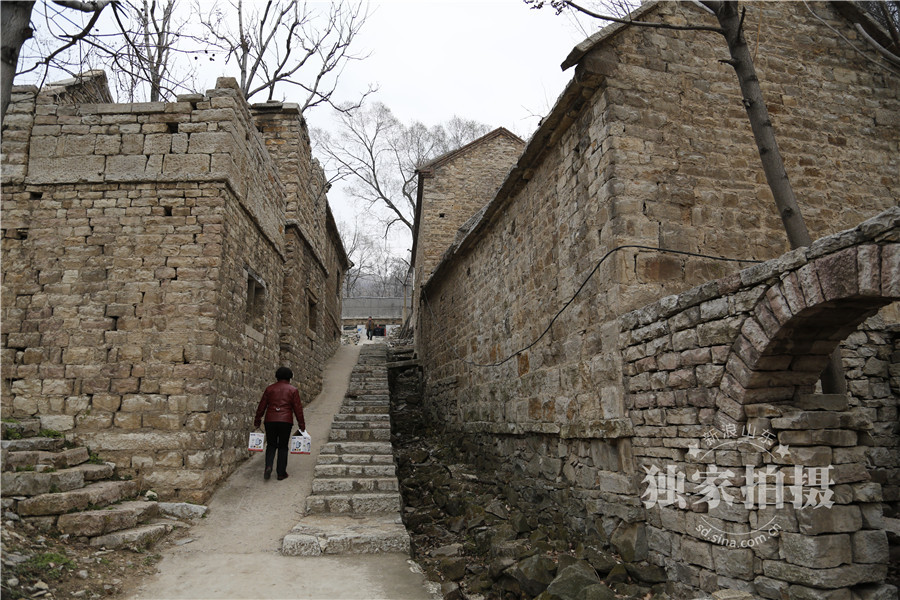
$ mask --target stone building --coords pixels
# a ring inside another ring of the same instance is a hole
[[[813,247],[791,251],[762,172],[737,83],[723,39],[715,34],[614,24],[579,45],[563,64],[575,74],[495,194],[470,201],[483,207],[448,246],[429,250],[442,259],[420,288],[416,338],[430,413],[450,434],[464,437],[472,459],[493,471],[523,510],[576,543],[610,545],[627,561],[646,561],[663,568],[680,596],[689,597],[699,589],[740,588],[767,598],[888,597],[897,591],[883,585],[889,556],[884,517],[898,517],[900,486],[898,447],[900,248],[900,74],[865,42],[855,24],[879,34],[849,3],[747,3],[745,29],[788,172],[813,240]],[[824,470],[833,508],[792,507],[803,488],[779,510],[747,502],[746,467],[788,472],[793,467]],[[697,2],[644,3],[633,18],[677,25],[717,23]],[[846,398],[815,395],[817,378],[829,354],[841,341],[849,389]],[[714,470],[733,470],[713,487],[737,502],[689,502]],[[776,535],[761,526],[778,517]],[[750,432],[766,433],[760,450]]]
[[[417,169],[418,182],[412,253],[413,289],[413,316],[417,313],[421,288],[431,275],[444,253],[453,242],[460,228],[475,215],[495,193],[520,154],[525,144],[519,137],[500,127],[462,147],[438,157]]]
[[[305,401],[320,390],[322,365],[339,344],[342,277],[349,265],[325,196],[326,178],[311,155],[306,125],[296,105],[276,103],[248,106],[233,79],[222,78],[205,94],[181,95],[172,103],[109,104],[103,73],[92,72],[84,79],[46,88],[17,87],[3,126],[2,253],[2,412],[4,418],[40,416],[42,426],[60,431],[117,465],[119,471],[165,497],[202,502],[247,454],[246,441],[257,401],[279,365],[291,366]]]

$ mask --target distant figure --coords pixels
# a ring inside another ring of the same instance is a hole
[[[264,479],[269,480],[277,449],[277,460],[276,473],[279,481],[288,477],[286,470],[288,455],[288,447],[294,415],[296,415],[299,429],[305,431],[305,422],[302,403],[297,388],[289,383],[293,376],[291,369],[286,367],[279,367],[275,373],[277,382],[268,386],[264,392],[258,406],[254,421],[254,427],[259,428],[264,414],[267,446],[265,452],[265,462]]]
[[[375,324],[371,316],[368,319],[366,326],[367,339],[372,341],[373,337],[375,328]]]

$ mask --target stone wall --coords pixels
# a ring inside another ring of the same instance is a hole
[[[799,597],[850,586],[884,582],[888,560],[882,501],[896,503],[896,482],[889,470],[896,465],[897,422],[884,421],[892,415],[874,408],[897,403],[876,385],[850,396],[814,394],[816,381],[832,349],[857,326],[900,295],[900,210],[894,209],[845,235],[828,237],[810,246],[624,315],[620,320],[626,410],[633,428],[629,441],[635,469],[616,491],[622,503],[633,502],[639,493],[646,509],[648,558],[681,582],[709,591],[722,587],[741,588],[768,598]],[[885,355],[884,348],[863,343],[867,334],[860,332],[847,351],[849,367],[852,355]],[[659,474],[682,475],[680,493],[655,497]],[[827,469],[827,486],[816,488],[811,479],[798,483],[796,466],[809,478],[813,469]],[[769,468],[767,499],[745,486]],[[784,506],[775,508],[775,476],[783,477]],[[817,491],[827,494],[831,508],[805,504]],[[889,360],[870,371],[874,377],[887,375]],[[710,474],[716,477],[714,495],[709,492]]]
[[[577,66],[575,77],[531,140],[496,196],[441,261],[419,299],[417,347],[425,371],[426,403],[436,421],[473,442],[476,460],[499,472],[513,499],[544,511],[537,516],[580,540],[603,540],[629,556],[650,557],[640,493],[635,481],[639,459],[633,441],[640,431],[626,402],[632,401],[620,345],[620,317],[658,299],[737,274],[744,264],[714,259],[770,260],[789,249],[761,170],[732,69],[716,61],[727,52],[718,36],[632,27],[611,28],[591,44]],[[746,28],[757,51],[759,75],[794,188],[814,240],[851,227],[895,205],[900,183],[898,78],[872,63],[881,61],[873,51],[862,57],[798,3],[748,3]],[[723,376],[736,325],[728,321],[702,334],[720,340],[699,350],[685,346],[677,351],[678,366],[661,382],[643,373],[650,386],[664,386],[677,410],[684,391]],[[715,398],[669,423],[681,443],[711,427],[730,427],[747,417],[736,410],[728,421],[728,400]],[[715,21],[692,3],[662,3],[643,7],[643,18],[679,24]],[[896,435],[896,423],[890,425],[891,401],[875,394],[850,398],[884,421],[881,438]],[[857,39],[856,31],[826,3],[809,3],[810,8],[848,39]],[[886,352],[851,340],[845,355]],[[669,575],[696,589],[700,578],[675,570]],[[703,587],[720,577],[731,585],[733,570],[704,575]],[[662,460],[678,445],[640,449]],[[897,321],[897,309],[889,307],[881,314],[888,326]],[[707,257],[661,252],[653,248],[712,255]],[[819,366],[820,355],[807,362],[808,374]],[[659,360],[656,347],[642,359]]]
[[[475,215],[496,192],[523,149],[524,142],[504,128],[499,128],[465,146],[436,159],[418,169],[419,179],[413,254],[414,290],[421,289],[446,251],[451,247],[461,227]],[[419,294],[414,291],[414,314],[418,307],[416,300]]]
[[[3,191],[2,409],[4,418],[39,416],[43,427],[59,430],[117,464],[120,474],[133,476],[165,497],[204,502],[216,484],[247,456],[246,441],[257,400],[280,363],[294,368],[308,401],[320,388],[322,363],[336,346],[339,285],[347,261],[322,194],[317,213],[303,213],[303,226],[286,227],[287,200],[302,203],[279,176],[278,155],[272,156],[233,80],[220,79],[214,91],[181,96],[173,103],[117,104],[63,103],[59,86],[39,94],[32,88],[17,88],[4,129]],[[286,293],[299,277],[319,299],[322,317],[312,336],[285,338],[282,324],[285,301],[308,308],[307,298]],[[305,177],[317,174],[307,152],[294,162],[306,161]],[[317,256],[318,263],[305,259],[302,252]],[[305,231],[317,232],[313,242],[305,237]]]

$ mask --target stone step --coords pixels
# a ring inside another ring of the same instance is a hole
[[[374,396],[389,397],[389,390],[386,385],[382,385],[369,387],[359,387],[351,384],[351,385],[345,393],[345,397],[349,398],[365,396]]]
[[[4,439],[10,439],[11,434],[17,437],[31,437],[39,435],[41,427],[39,419],[21,419],[14,421],[0,421],[0,436]]]
[[[332,429],[329,436],[329,441],[334,442],[365,442],[390,441],[391,432],[390,429]]]
[[[34,516],[59,515],[75,510],[84,510],[91,506],[105,506],[126,498],[133,497],[137,492],[138,487],[136,481],[100,481],[76,490],[57,493],[48,493],[32,497],[18,502],[17,507],[17,513],[21,516]]]
[[[79,470],[84,474],[84,480],[87,482],[92,482],[112,478],[115,473],[115,463],[105,462],[104,463],[94,464],[81,464],[73,468]]]
[[[313,479],[312,494],[343,494],[385,492],[399,492],[398,480],[394,477],[372,478],[320,478],[318,476]]]
[[[353,464],[341,463],[339,464],[317,464],[315,468],[315,477],[314,482],[319,478],[333,479],[342,478],[367,477],[396,477],[396,467],[392,464],[377,465],[369,464]]]
[[[40,465],[45,465],[57,468],[69,468],[87,462],[90,458],[88,449],[84,447],[77,447],[56,452],[40,450],[7,451],[5,461],[5,469],[14,470],[18,467],[34,467]]]
[[[60,515],[56,525],[60,533],[84,537],[96,537],[125,529],[134,528],[140,523],[157,516],[159,512],[157,502],[135,501],[129,501],[99,510],[92,510]]]
[[[390,406],[389,397],[376,395],[365,395],[367,396],[348,397],[344,399],[343,405],[382,405],[388,407]]]
[[[90,542],[91,546],[100,547],[111,549],[126,547],[143,550],[151,546],[174,529],[175,525],[168,523],[152,523],[91,538]]]
[[[339,423],[353,423],[382,422],[390,424],[389,417],[385,416],[365,414],[341,414],[339,413],[334,415],[332,427]]]
[[[320,454],[316,466],[323,465],[393,465],[393,455],[388,455],[378,454],[374,455],[370,454]]]
[[[390,430],[390,420],[380,419],[382,420],[362,421],[358,422],[354,421],[338,421],[332,422],[331,430],[354,431],[365,431],[363,430],[377,431],[381,430],[388,431]]]
[[[48,472],[27,471],[15,472],[9,471],[3,472],[0,478],[0,485],[5,496],[26,496],[30,497],[59,492],[66,492],[82,488],[85,484],[83,471],[74,468]]]
[[[283,540],[282,547],[282,554],[288,556],[313,556],[343,554],[361,554],[395,552],[409,554],[410,544],[408,532],[397,514],[373,514],[361,518],[341,515],[308,515],[299,522]]]
[[[363,442],[344,441],[340,442],[329,442],[324,445],[320,454],[359,454],[382,455],[392,455],[392,446],[390,442]]]
[[[10,452],[31,451],[46,451],[57,452],[64,449],[65,441],[63,438],[48,437],[31,437],[27,438],[0,441],[0,447]]]
[[[373,405],[348,405],[346,404],[341,407],[340,412],[342,414],[375,414],[383,416],[385,418],[389,416],[388,409],[386,406]]]
[[[395,491],[390,493],[332,494],[311,495],[306,498],[306,514],[312,514],[333,513],[346,514],[350,513],[355,514],[385,513],[391,512],[399,513],[401,506],[401,495]]]

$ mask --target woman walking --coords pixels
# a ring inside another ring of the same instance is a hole
[[[293,374],[290,368],[280,366],[275,373],[277,382],[268,386],[264,392],[258,406],[254,421],[254,427],[259,428],[264,415],[267,446],[265,453],[265,462],[264,479],[270,479],[277,450],[276,474],[279,481],[288,477],[286,470],[288,455],[288,446],[295,414],[299,429],[305,432],[305,423],[302,404],[297,388],[290,384]]]

